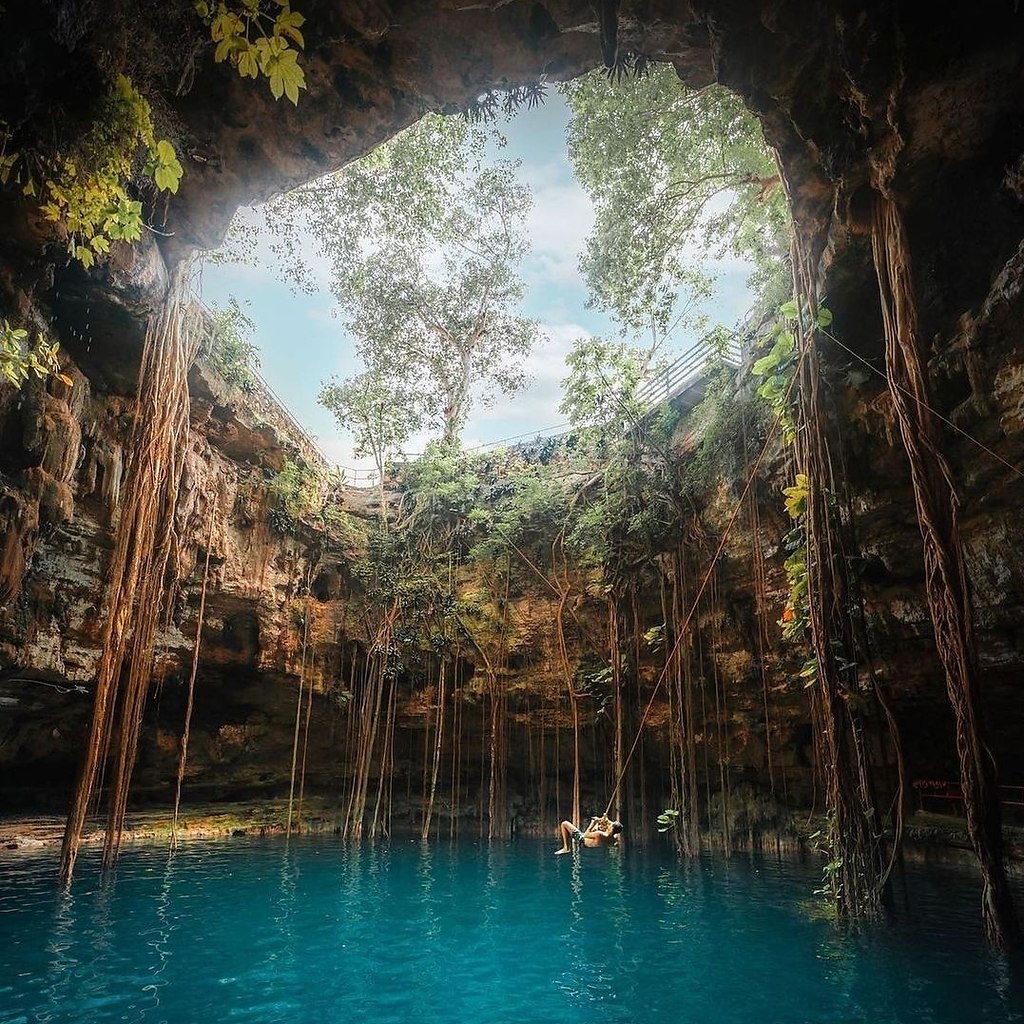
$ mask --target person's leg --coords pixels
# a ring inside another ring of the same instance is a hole
[[[562,844],[561,848],[555,851],[555,855],[567,854],[571,852],[570,842],[574,827],[569,821],[561,821],[559,829]]]

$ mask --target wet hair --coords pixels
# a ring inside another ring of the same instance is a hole
[[[623,826],[621,822],[617,821],[611,823],[611,831],[612,835],[616,835],[620,834],[623,830]]]

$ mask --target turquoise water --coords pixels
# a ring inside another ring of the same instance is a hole
[[[556,859],[552,842],[523,840],[511,845],[393,843],[390,847],[350,846],[322,838],[296,841],[237,841],[188,845],[171,860],[157,847],[129,847],[114,877],[101,879],[91,852],[84,855],[72,894],[57,891],[52,855],[0,856],[0,1022],[23,1022],[315,1022],[550,1022],[567,1021],[780,1024],[1024,1021],[1024,999],[1005,960],[986,951],[976,921],[977,887],[968,874],[911,874],[897,899],[913,908],[859,935],[845,935],[817,917],[807,899],[816,879],[812,868],[766,859],[711,860],[681,866],[665,852],[591,850]]]

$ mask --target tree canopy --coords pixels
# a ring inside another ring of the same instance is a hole
[[[431,115],[367,156],[326,179],[279,199],[275,211],[295,233],[302,220],[317,224],[319,249],[329,263],[332,288],[370,376],[402,390],[414,401],[416,415],[450,442],[456,438],[475,399],[487,402],[495,392],[513,393],[523,383],[523,358],[542,336],[537,324],[519,312],[525,288],[518,269],[529,248],[523,227],[531,201],[529,191],[516,180],[516,165],[508,160],[486,160],[486,132],[460,118]]]
[[[580,264],[596,305],[617,316],[625,328],[664,335],[692,312],[694,302],[708,295],[709,278],[702,264],[710,257],[733,255],[753,261],[755,286],[763,290],[777,280],[786,243],[788,214],[774,164],[755,119],[736,96],[716,85],[696,91],[683,85],[670,65],[656,65],[643,77],[619,80],[595,72],[561,86],[573,113],[568,132],[569,153],[577,176],[595,203],[596,222]]]
[[[421,423],[416,402],[410,398],[403,380],[365,371],[342,382],[335,380],[326,383],[320,391],[319,400],[323,406],[333,412],[339,425],[353,434],[354,454],[358,457],[372,457],[376,468],[381,504],[381,517],[386,529],[385,472],[387,465]]]

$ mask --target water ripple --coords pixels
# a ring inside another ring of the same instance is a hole
[[[424,845],[403,841],[387,847],[306,838],[297,842],[241,841],[185,846],[173,855],[147,846],[128,849],[114,878],[102,880],[94,857],[83,856],[75,889],[65,894],[55,885],[53,857],[0,857],[0,1022],[191,1024],[215,1017],[237,1022],[398,1022],[552,1021],[597,1013],[604,1024],[767,1021],[789,1024],[1023,1022],[1024,1000],[1008,963],[985,950],[977,920],[977,885],[972,876],[952,871],[910,874],[900,883],[897,914],[860,934],[838,931],[823,919],[811,896],[813,872],[797,864],[753,858],[681,864],[658,854],[586,851],[578,856],[551,858],[549,843]]]

